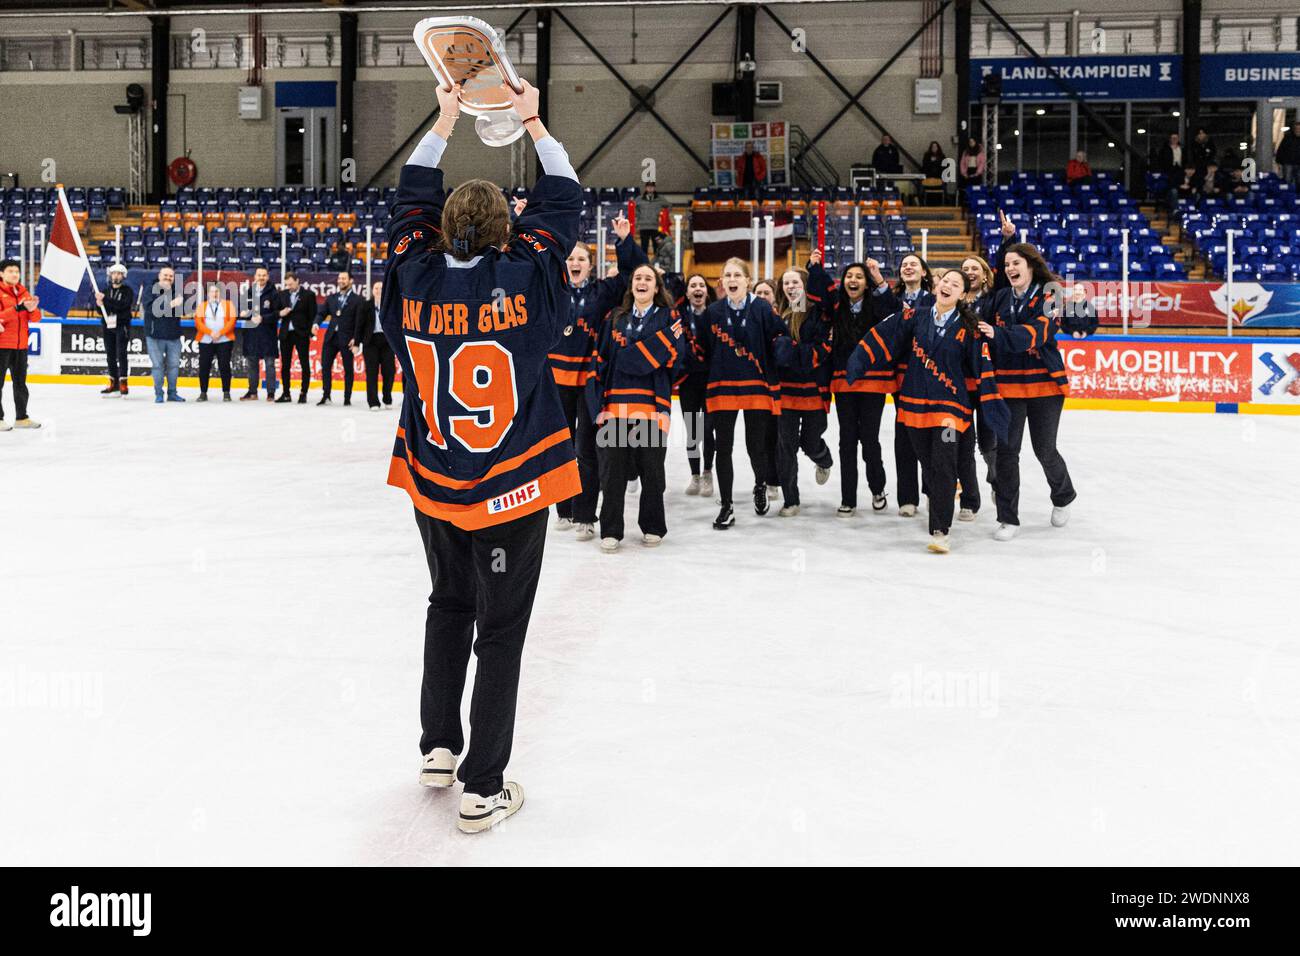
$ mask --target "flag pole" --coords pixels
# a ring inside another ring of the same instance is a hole
[[[66,218],[80,258],[84,265],[89,276],[99,309],[107,327],[116,329],[116,318],[110,319],[102,303],[98,303],[98,298],[100,291],[92,268],[82,242],[79,230],[76,226],[62,184],[57,184],[57,190],[60,207]]]

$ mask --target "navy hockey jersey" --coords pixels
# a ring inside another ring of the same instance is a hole
[[[896,389],[898,377],[893,369],[871,369],[851,384],[846,379],[846,365],[858,342],[860,334],[848,339],[836,336],[834,314],[840,295],[840,284],[818,263],[810,263],[808,267],[808,296],[825,319],[830,349],[830,391],[834,394],[845,392],[866,392],[891,395]],[[862,303],[855,327],[863,334],[882,316],[888,315],[872,297],[872,292],[868,290]]]
[[[629,237],[614,244],[619,274],[604,278],[591,278],[581,287],[569,287],[570,312],[568,320],[561,330],[561,336],[548,356],[557,384],[572,387],[584,387],[593,375],[592,361],[603,322],[608,312],[620,303],[626,293],[629,278],[635,269],[648,261],[644,252],[637,243]],[[593,263],[593,270],[603,269],[604,263]]]
[[[594,421],[602,422],[607,418],[654,420],[662,432],[668,433],[671,414],[673,385],[681,376],[685,347],[682,324],[670,307],[654,306],[642,317],[630,312],[612,317],[603,324],[595,357],[594,377],[588,386],[589,406]]]
[[[821,320],[819,309],[814,304],[801,323],[797,343],[790,334],[777,338],[775,346],[780,392],[780,403],[782,410],[801,411],[830,411],[831,360],[830,327]]]
[[[987,342],[969,333],[953,313],[941,333],[933,321],[934,308],[922,310],[903,309],[872,327],[848,360],[847,377],[850,384],[872,368],[896,368],[902,358],[907,365],[899,391],[894,395],[898,423],[917,428],[942,427],[964,433],[973,421],[974,401],[978,399],[980,410],[1000,437],[1004,437],[1010,413],[998,392]]]
[[[729,410],[761,410],[780,414],[780,393],[774,351],[775,341],[780,336],[789,334],[784,322],[776,315],[767,301],[750,295],[742,309],[736,310],[726,298],[710,304],[706,310],[700,344],[703,359],[708,368],[708,380],[706,388],[706,410],[710,412]]]
[[[579,493],[581,487],[571,438],[548,358],[569,311],[565,260],[576,241],[582,202],[581,186],[567,177],[541,176],[505,250],[488,249],[469,263],[450,264],[438,240],[445,196],[442,170],[406,164],[388,225],[390,261],[381,304],[381,326],[401,365],[405,385],[400,421],[389,472],[389,483],[406,490],[419,511],[470,530],[513,520]]]
[[[1009,285],[994,292],[991,324],[996,328],[992,353],[999,391],[1006,398],[1031,398],[1069,394],[1068,378],[1056,340],[1058,324],[1043,290],[1035,284],[1028,289],[1024,296],[1017,298]]]

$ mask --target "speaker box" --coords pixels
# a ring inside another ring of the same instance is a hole
[[[712,84],[712,116],[729,116],[734,117],[738,112],[738,93],[737,84],[733,82],[720,82]]]

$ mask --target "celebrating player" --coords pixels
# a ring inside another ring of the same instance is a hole
[[[581,189],[563,146],[549,136],[538,115],[539,91],[526,83],[523,92],[512,96],[514,109],[531,135],[544,171],[512,230],[507,202],[496,184],[480,179],[465,181],[447,197],[438,165],[460,112],[459,85],[438,89],[440,116],[404,165],[388,228],[391,257],[381,303],[381,324],[403,370],[404,396],[388,480],[412,498],[432,581],[427,614],[421,706],[423,784],[450,787],[456,773],[465,785],[458,826],[467,833],[486,830],[520,809],[524,790],[503,776],[511,751],[522,649],[540,574],[549,505],[571,498],[581,487],[570,433],[547,359],[569,313],[564,261],[576,244],[582,201]],[[460,709],[471,645],[478,660],[471,709],[472,746],[456,770],[464,744]]]

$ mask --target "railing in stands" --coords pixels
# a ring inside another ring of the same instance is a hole
[[[815,145],[800,126],[791,124],[789,129],[792,163],[791,170],[794,183],[798,186],[808,188],[816,186],[838,186],[840,182],[838,173],[835,168]]]

